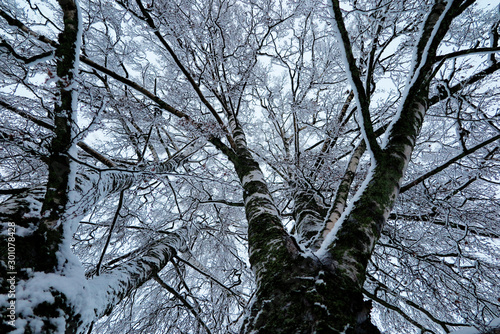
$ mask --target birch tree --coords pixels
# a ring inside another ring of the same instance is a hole
[[[402,333],[448,333],[465,327],[493,333],[500,313],[499,269],[498,172],[500,128],[498,109],[499,7],[473,0],[397,1],[239,1],[87,0],[29,1],[0,4],[0,66],[1,210],[2,332],[25,333]]]

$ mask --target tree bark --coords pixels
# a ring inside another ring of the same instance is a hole
[[[276,333],[381,333],[370,321],[371,303],[364,301],[362,292],[353,282],[339,271],[335,270],[313,257],[298,254],[290,258],[278,268],[268,268],[267,279],[260,281],[253,302],[241,331],[242,334],[249,333],[269,334]]]

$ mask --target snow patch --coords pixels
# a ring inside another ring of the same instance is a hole
[[[75,312],[81,315],[83,323],[89,323],[94,320],[95,316],[93,312],[94,308],[95,296],[91,294],[87,286],[87,282],[84,275],[74,274],[69,272],[64,276],[57,273],[45,273],[37,272],[27,281],[19,281],[16,288],[16,310],[20,316],[16,321],[16,327],[20,330],[19,333],[24,331],[24,327],[29,321],[29,326],[36,332],[40,332],[43,325],[41,320],[34,318],[33,309],[38,305],[44,302],[53,303],[55,299],[50,291],[59,291],[66,296],[68,304],[75,307]],[[58,332],[64,332],[65,325],[66,321],[61,313],[61,317],[57,319]]]
[[[329,316],[330,314],[330,313],[328,309],[325,305],[318,302],[315,302],[314,305],[318,306],[326,311]]]
[[[265,183],[264,177],[261,171],[260,171],[255,170],[250,172],[242,178],[241,182],[243,186],[248,183],[253,181],[257,181]]]
[[[245,205],[249,203],[251,201],[259,198],[264,199],[268,199],[271,203],[272,201],[269,195],[267,194],[259,193],[255,193],[251,195],[247,197],[246,197],[245,201]]]
[[[465,328],[467,329],[463,329],[456,331],[449,333],[451,334],[479,334],[480,332],[474,328]]]
[[[263,207],[259,207],[258,209],[252,211],[250,219],[255,219],[255,217],[260,215],[263,214],[269,214],[278,217],[279,215],[279,214],[276,208]]]
[[[345,334],[348,328],[349,329],[350,328],[350,324],[347,324],[344,328],[344,329],[341,333],[341,334]]]

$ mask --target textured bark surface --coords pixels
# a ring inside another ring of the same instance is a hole
[[[259,286],[241,333],[379,333],[378,329],[370,322],[370,303],[363,301],[363,295],[354,282],[337,271],[332,271],[330,266],[323,264],[317,259],[299,254],[288,258],[281,268],[275,268]]]
[[[90,281],[90,286],[101,280],[107,283],[107,288],[104,292],[99,289],[94,289],[96,294],[104,299],[100,304],[101,308],[95,310],[96,320],[105,315],[109,315],[115,306],[124,298],[132,293],[147,281],[155,277],[160,270],[180,251],[185,251],[187,246],[185,241],[187,230],[183,229],[172,233],[155,242],[145,249],[136,252],[131,260],[113,267],[104,267],[101,274]]]
[[[366,145],[364,141],[362,141],[355,150],[352,155],[340,184],[337,189],[335,198],[332,205],[332,210],[330,210],[329,216],[321,236],[318,240],[318,247],[331,230],[332,230],[344,211],[351,186],[361,157],[366,149]]]
[[[60,0],[59,3],[63,12],[64,30],[59,36],[59,44],[55,52],[57,63],[57,83],[60,99],[54,108],[54,136],[50,147],[50,151],[47,190],[43,207],[44,224],[53,229],[59,224],[69,202],[69,187],[71,182],[70,169],[71,160],[70,155],[70,148],[74,145],[75,135],[76,110],[72,110],[77,105],[76,78],[78,67],[79,44],[81,38],[79,30],[79,16],[77,4],[73,1],[66,1]]]
[[[294,210],[293,215],[296,222],[295,227],[295,232],[298,236],[299,242],[305,247],[309,247],[315,240],[315,239],[321,231],[323,226],[323,223],[328,211],[326,207],[322,205],[322,202],[315,190],[306,188],[304,189],[299,188],[294,195]]]
[[[361,285],[343,272],[329,259],[323,263],[311,254],[307,256],[302,252],[294,239],[285,231],[258,164],[253,158],[246,146],[245,134],[235,123],[233,133],[238,149],[232,159],[242,185],[246,214],[249,226],[248,230],[250,261],[257,280],[257,290],[243,326],[240,333],[379,333],[377,328],[370,322],[370,309],[363,300]],[[326,215],[325,211],[320,209],[312,193],[298,193],[298,207],[304,211],[299,218],[316,222]],[[319,217],[312,219],[307,216],[312,212]],[[305,227],[300,232],[311,230]]]

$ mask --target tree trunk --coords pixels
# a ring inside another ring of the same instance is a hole
[[[241,330],[241,334],[250,333],[271,334],[290,333],[380,333],[370,322],[370,307],[363,301],[362,284],[339,271],[337,266],[332,266],[332,262],[322,263],[320,259],[310,254],[303,254],[296,242],[282,227],[281,220],[258,164],[253,158],[247,147],[245,136],[242,129],[233,123],[232,127],[237,149],[234,155],[230,155],[241,182],[246,214],[249,226],[248,230],[250,262],[256,276],[257,290],[254,299]],[[305,205],[303,209],[310,209],[310,205]]]
[[[4,278],[0,286],[0,292],[12,308],[3,307],[0,313],[3,320],[0,324],[0,333],[7,333],[16,328],[23,328],[25,333],[60,333],[63,325],[65,333],[82,333],[96,319],[110,313],[116,304],[158,273],[172,258],[177,252],[186,250],[186,229],[181,229],[171,233],[148,246],[133,253],[131,259],[118,265],[102,268],[102,274],[87,281],[82,272],[71,267],[72,258],[66,258],[66,271],[62,272],[52,269],[52,263],[67,255],[58,238],[59,234],[41,224],[39,216],[46,188],[40,187],[15,196],[5,202],[0,211],[0,223],[7,227],[0,239],[6,247],[0,248],[0,258],[5,259],[15,258],[14,262],[5,261],[5,265],[0,265],[0,278]],[[33,231],[34,225],[39,227]]]
[[[370,320],[371,303],[363,300],[363,296],[359,287],[349,278],[323,264],[316,258],[299,254],[292,256],[279,268],[274,268],[274,272],[268,273],[266,280],[262,280],[259,285],[247,318],[240,333],[257,333],[261,334],[270,333],[380,333]]]

